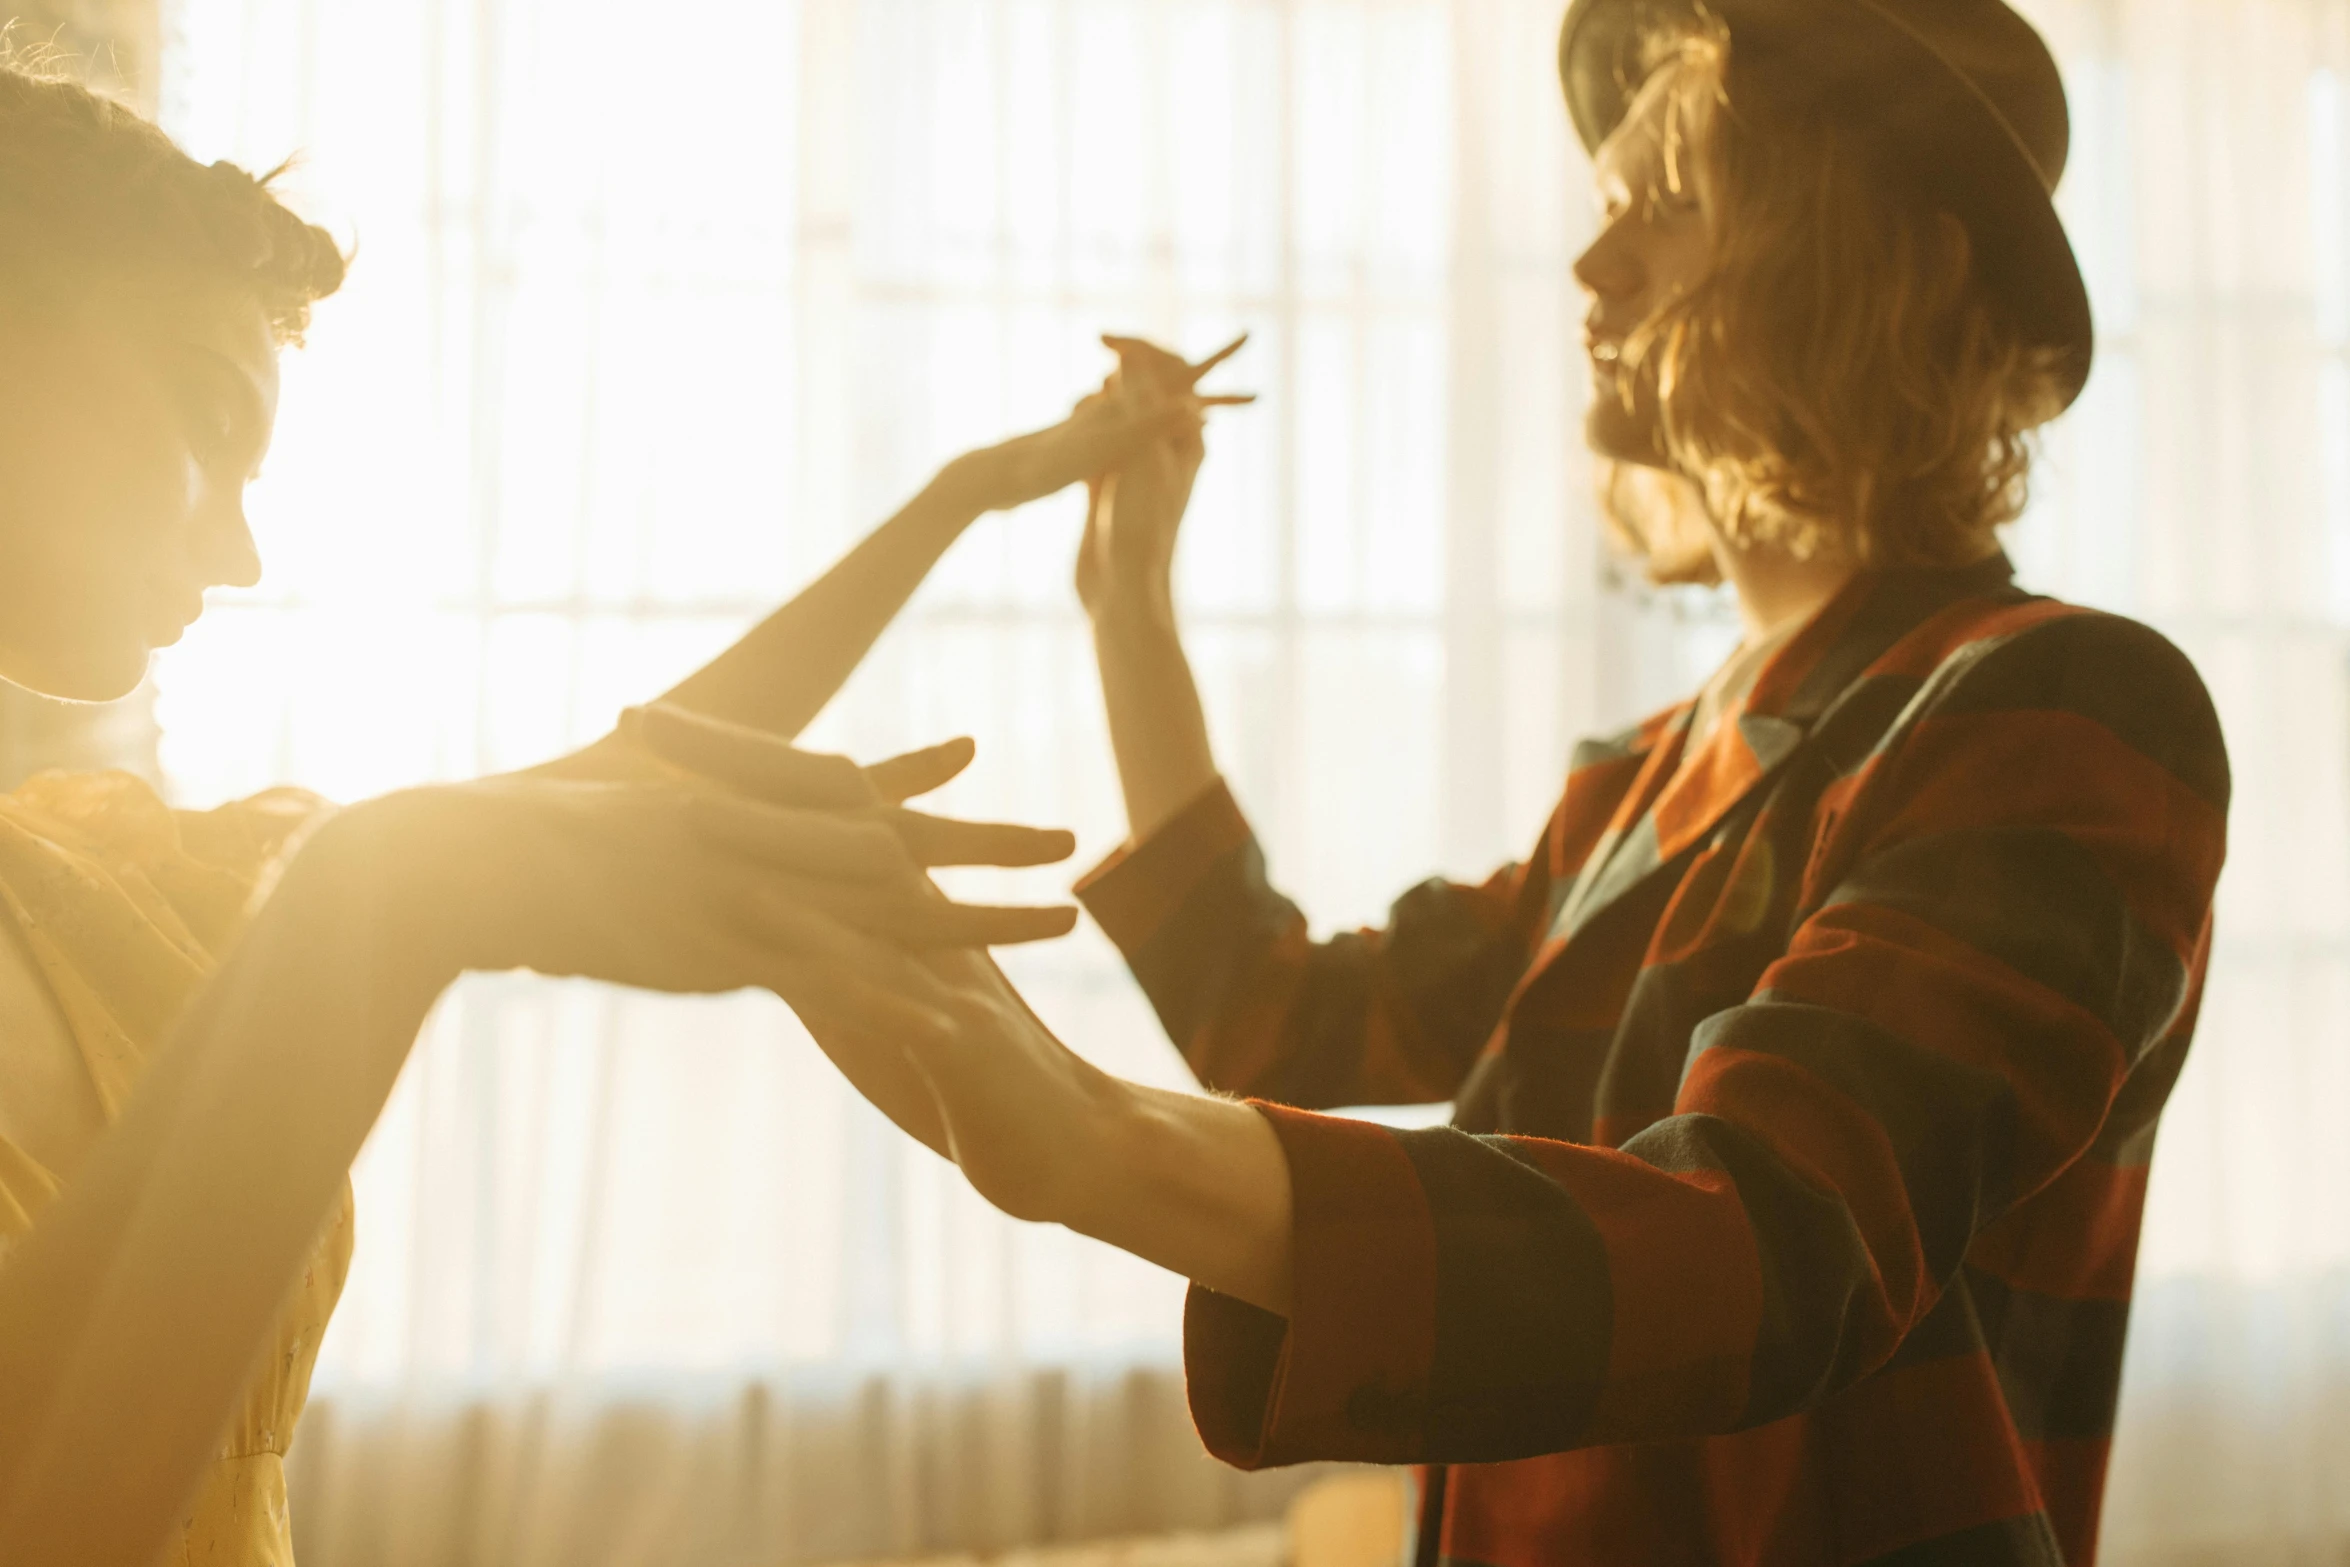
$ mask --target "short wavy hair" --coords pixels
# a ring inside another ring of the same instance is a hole
[[[258,177],[231,163],[198,164],[154,124],[34,58],[0,52],[0,299],[55,298],[94,277],[141,271],[196,283],[221,283],[249,294],[263,309],[280,343],[300,342],[314,302],[335,292],[343,281],[347,259],[330,234],[293,213],[270,188],[284,166]]]
[[[1644,91],[1665,95],[1664,179],[1678,191],[1693,181],[1712,236],[1712,262],[1699,284],[1659,308],[1625,343],[1626,396],[1644,382],[1657,398],[1664,452],[1683,485],[1603,464],[1602,503],[1617,534],[1661,581],[1712,581],[1711,551],[1686,548],[1696,510],[1734,544],[1778,546],[1803,559],[1834,553],[1861,567],[1958,564],[1981,557],[2026,502],[2033,431],[2062,407],[2055,356],[2029,345],[1975,277],[1968,230],[1897,169],[1869,130],[1741,65],[1729,31],[1705,17],[1652,32],[1643,51]]]

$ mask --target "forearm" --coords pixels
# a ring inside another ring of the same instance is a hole
[[[1093,632],[1110,734],[1126,806],[1131,841],[1141,843],[1205,792],[1219,777],[1195,680],[1181,642],[1170,598],[1162,590],[1137,591],[1093,613]]]
[[[817,580],[710,663],[665,694],[663,700],[691,710],[786,737],[797,735],[839,690],[946,551],[980,514],[943,474]]]
[[[1292,1299],[1293,1225],[1290,1176],[1282,1145],[1262,1115],[1243,1103],[1117,1083],[1098,1128],[1100,1152],[1072,1200],[1067,1226],[1224,1294],[1284,1315]]]
[[[355,836],[336,822],[295,862],[232,956],[153,1062],[124,1113],[0,1271],[0,1560],[148,1563],[167,1539],[366,1135],[446,974],[375,894],[381,883],[342,873],[319,848]]]

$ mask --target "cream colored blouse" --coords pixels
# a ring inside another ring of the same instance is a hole
[[[0,985],[45,984],[55,1007],[18,991],[0,1011],[12,1026],[0,1041],[0,1096],[31,1089],[55,1064],[58,1040],[29,1037],[45,1017],[61,1020],[108,1121],[116,1117],[145,1063],[241,928],[256,886],[323,803],[300,791],[275,791],[210,812],[173,812],[143,782],[126,774],[42,775],[0,800],[0,902],[21,939],[22,956],[0,967]],[[318,1344],[344,1282],[354,1235],[348,1184],[339,1207],[278,1326],[273,1350],[245,1397],[188,1517],[177,1563],[192,1567],[289,1567],[293,1559],[282,1462],[306,1397]],[[28,1231],[59,1183],[46,1167],[0,1133],[0,1267],[8,1241]]]

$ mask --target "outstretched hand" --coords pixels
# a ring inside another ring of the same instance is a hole
[[[853,1085],[911,1136],[951,1158],[949,1139],[935,1101],[905,1049],[938,1029],[907,1029],[901,1000],[937,1018],[946,1015],[951,993],[923,958],[961,952],[984,959],[974,948],[1056,938],[1074,927],[1074,908],[970,905],[949,901],[924,872],[955,864],[1018,867],[1058,863],[1075,851],[1068,831],[946,818],[911,809],[904,802],[941,787],[968,767],[976,747],[960,738],[863,768],[843,757],[804,752],[773,736],[661,704],[632,712],[623,731],[643,754],[713,787],[697,801],[697,829],[714,845],[770,865],[814,821],[834,834],[840,862],[831,876],[802,856],[799,869],[770,874],[765,896],[809,919],[841,927],[841,959],[878,980],[884,972],[862,948],[871,943],[887,948],[895,998],[885,1003],[877,990],[804,987],[801,994],[783,993],[817,1041]]]
[[[1025,867],[1059,863],[1075,851],[1075,838],[1067,830],[941,817],[909,808],[904,801],[932,792],[965,771],[976,752],[966,737],[862,767],[841,756],[803,751],[776,736],[660,703],[628,714],[622,730],[641,750],[682,774],[715,786],[699,804],[701,829],[714,841],[755,855],[768,852],[779,832],[820,819],[858,845],[859,865],[842,867],[842,882],[802,889],[830,913],[908,947],[1005,944],[1058,937],[1075,926],[1075,909],[971,906],[949,902],[921,873],[946,866]]]
[[[1146,1088],[1105,1073],[1069,1049],[1041,1022],[984,951],[938,951],[923,960],[941,987],[952,1028],[906,1035],[885,1052],[868,1037],[818,1038],[860,1088],[884,1054],[888,1070],[927,1093],[924,1141],[957,1164],[980,1195],[1014,1218],[1062,1224],[1269,1311],[1287,1312],[1293,1292],[1294,1255],[1291,1187],[1286,1158],[1269,1124],[1251,1108],[1229,1100]]]

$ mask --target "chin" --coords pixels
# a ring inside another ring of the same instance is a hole
[[[120,700],[136,692],[146,677],[152,650],[142,640],[115,647],[74,649],[71,653],[45,658],[29,658],[13,648],[0,654],[0,680],[52,699],[89,704],[102,704]]]
[[[1605,460],[1630,463],[1645,467],[1669,469],[1672,465],[1663,448],[1662,435],[1652,422],[1624,409],[1613,397],[1599,397],[1590,404],[1584,420],[1585,441],[1594,455]]]

